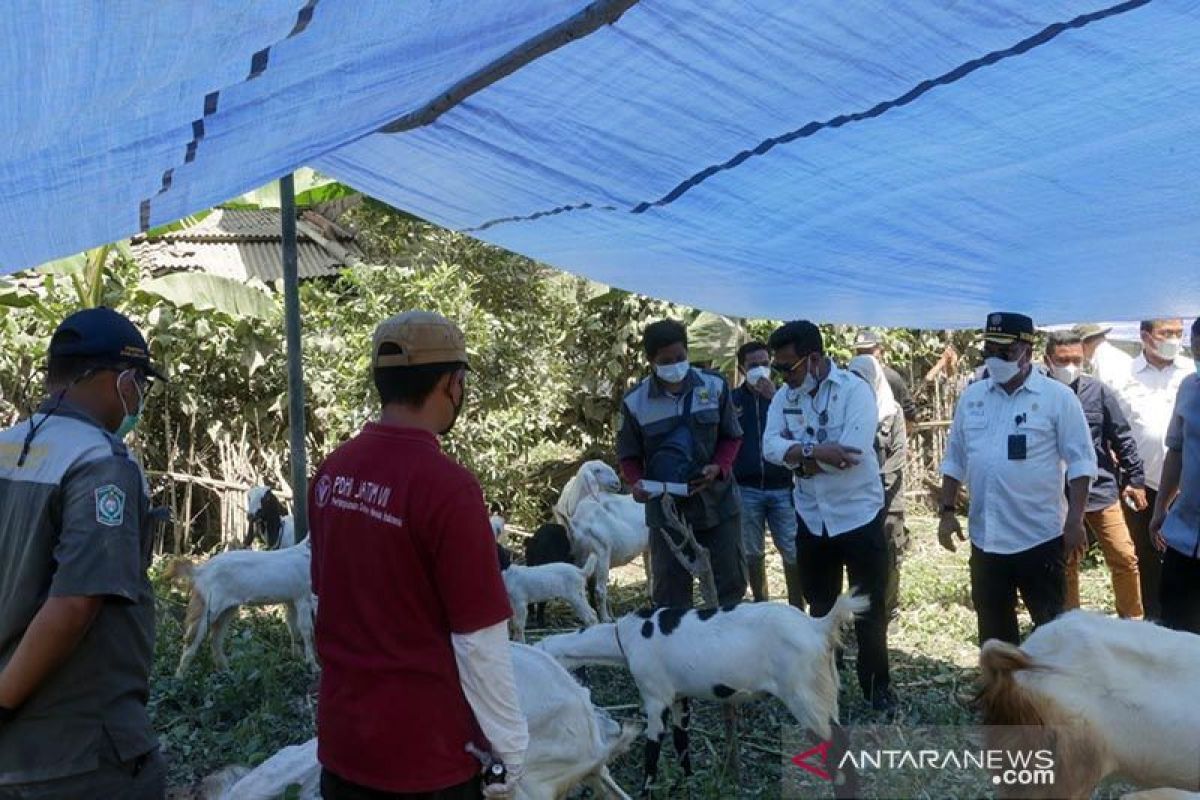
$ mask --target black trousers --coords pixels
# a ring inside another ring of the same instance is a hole
[[[736,514],[712,528],[693,530],[697,542],[709,551],[719,602],[723,605],[735,603],[741,600],[747,588],[747,577],[742,545],[740,514]],[[653,603],[655,607],[689,608],[693,606],[693,577],[674,555],[663,536],[672,535],[677,543],[682,538],[679,532],[651,529],[650,544]]]
[[[1162,617],[1162,607],[1160,602],[1163,561],[1163,555],[1154,547],[1149,528],[1156,502],[1157,492],[1147,487],[1146,492],[1148,504],[1146,509],[1140,512],[1131,510],[1122,502],[1121,507],[1134,544],[1137,558],[1140,584],[1145,616],[1146,620],[1157,621]]]
[[[885,596],[885,606],[888,620],[894,619],[898,614],[900,587],[900,568],[908,543],[908,537],[904,525],[904,512],[887,513],[884,519],[884,531],[888,554],[888,575]]]
[[[970,564],[973,603],[976,611],[980,646],[989,639],[998,639],[1016,645],[1020,643],[1017,609],[1018,591],[1036,626],[1048,622],[1064,612],[1066,590],[1064,542],[1060,536],[1031,549],[1011,554],[988,553],[972,545]]]
[[[831,610],[843,587],[843,572],[847,575],[851,589],[869,596],[870,608],[855,620],[855,630],[858,646],[857,673],[863,693],[869,700],[890,688],[887,642],[887,619],[885,607],[885,597],[889,568],[889,550],[884,533],[884,515],[882,511],[876,518],[866,525],[836,536],[816,535],[808,529],[802,518],[798,517],[797,560],[804,592],[812,617],[822,617]]]
[[[1163,557],[1161,583],[1161,622],[1164,626],[1177,630],[1200,634],[1200,559],[1189,557],[1169,547]]]
[[[323,768],[320,783],[321,795],[324,800],[479,800],[482,795],[482,780],[477,776],[464,783],[436,791],[420,793],[397,793],[378,790],[352,783]]]

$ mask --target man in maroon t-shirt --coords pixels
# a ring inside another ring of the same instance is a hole
[[[375,331],[372,359],[373,377],[382,405],[381,418],[334,452],[318,470],[309,493],[313,588],[319,599],[315,640],[322,664],[317,725],[322,794],[326,800],[392,797],[453,798],[510,797],[521,773],[528,735],[515,690],[507,631],[511,610],[495,557],[495,543],[480,486],[472,474],[441,452],[437,437],[451,429],[463,404],[467,359],[462,332],[440,315],[415,310],[384,321]],[[505,762],[508,778],[506,784],[482,787],[479,761],[465,750],[470,742]]]

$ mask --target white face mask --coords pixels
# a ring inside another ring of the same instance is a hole
[[[770,378],[770,369],[766,366],[756,366],[746,371],[746,380],[749,385],[754,386],[762,380]]]
[[[1182,346],[1182,339],[1170,338],[1172,339],[1155,340],[1154,349],[1155,353],[1160,357],[1166,360],[1174,360],[1180,353]]]
[[[687,361],[683,361],[672,364],[664,365],[655,364],[654,367],[655,374],[663,381],[670,384],[682,382],[689,372],[690,365]]]
[[[1057,366],[1051,365],[1050,372],[1053,377],[1063,383],[1069,385],[1073,384],[1079,376],[1081,371],[1079,367],[1073,364],[1069,364],[1064,366]]]
[[[1006,384],[1015,378],[1019,373],[1021,368],[1019,362],[1012,362],[996,357],[985,358],[985,364],[990,378],[1000,385]]]

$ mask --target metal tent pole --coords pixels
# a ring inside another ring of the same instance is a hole
[[[279,180],[281,204],[282,236],[282,252],[288,373],[289,412],[293,508],[296,541],[302,541],[308,534],[307,505],[307,483],[305,413],[305,400],[302,367],[300,306],[299,302],[297,233],[293,174],[289,174]]]

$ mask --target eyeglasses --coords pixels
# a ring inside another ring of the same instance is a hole
[[[1006,360],[1012,360],[1015,351],[1013,345],[1003,345],[990,343],[986,343],[983,348],[983,353],[985,357],[994,357]]]

